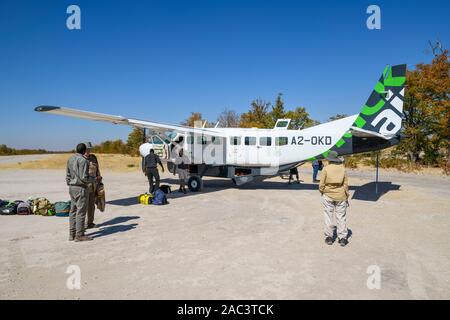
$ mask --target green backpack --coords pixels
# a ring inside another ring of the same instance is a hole
[[[54,216],[55,214],[55,210],[53,206],[48,199],[44,198],[38,198],[33,201],[33,207],[32,205],[33,214],[37,215],[46,216]]]

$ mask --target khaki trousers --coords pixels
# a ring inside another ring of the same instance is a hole
[[[348,206],[347,201],[334,201],[325,195],[322,195],[322,202],[324,209],[324,216],[325,220],[324,231],[325,237],[334,237],[334,227],[337,226],[337,234],[339,239],[347,238],[348,234],[348,230],[346,222],[346,211]]]
[[[92,190],[95,188],[88,188],[88,199],[87,218],[86,227],[88,227],[94,224],[95,214],[95,208],[96,192]]]

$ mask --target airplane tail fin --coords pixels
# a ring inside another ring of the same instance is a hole
[[[353,126],[360,129],[377,133],[389,138],[398,135],[402,126],[404,97],[405,95],[406,69],[406,64],[387,67],[384,70],[380,78],[366,103],[363,107]]]

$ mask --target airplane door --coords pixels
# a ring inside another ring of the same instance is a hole
[[[241,159],[242,163],[247,165],[256,166],[260,165],[259,156],[259,151],[257,143],[257,137],[253,136],[245,136],[243,139],[243,147]]]
[[[257,137],[257,160],[260,165],[265,166],[270,166],[274,165],[274,158],[277,158],[276,157],[275,153],[274,155],[275,149],[273,146],[274,142],[274,138],[269,136],[261,136]]]
[[[151,137],[149,142],[152,143],[154,149],[156,154],[162,159],[169,159],[169,147],[160,137],[155,135]]]
[[[227,139],[227,163],[230,164],[239,165],[243,165],[244,163],[243,150],[242,146],[243,144],[242,137],[238,136],[232,136],[228,138]]]

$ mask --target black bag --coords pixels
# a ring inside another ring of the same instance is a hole
[[[172,192],[171,187],[167,185],[162,185],[161,187],[160,185],[160,190],[161,190],[166,194],[171,194]]]
[[[0,215],[16,215],[17,213],[17,209],[18,205],[23,201],[12,201],[14,202],[10,202],[4,206],[0,207]]]
[[[324,167],[323,162],[319,160],[318,163],[319,161],[319,171],[322,171]]]

